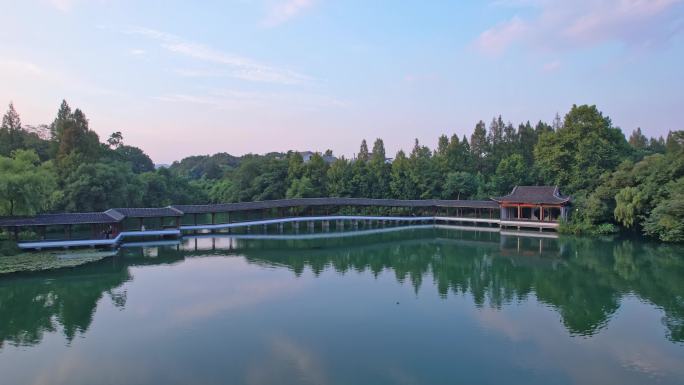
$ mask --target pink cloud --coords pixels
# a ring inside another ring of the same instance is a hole
[[[483,53],[495,55],[500,54],[510,45],[515,41],[523,37],[529,29],[526,22],[516,16],[509,21],[498,25],[483,32],[478,38],[475,44],[478,49]]]
[[[550,0],[546,1],[514,2],[494,2],[498,6],[507,6],[537,9],[536,15],[525,19],[515,16],[511,20],[492,27],[481,34],[476,41],[476,45],[482,52],[490,54],[500,54],[517,42],[535,48],[549,51],[591,46],[606,42],[616,42],[628,47],[637,48],[656,46],[666,43],[678,30],[675,26],[682,16],[680,7],[684,0],[575,0],[571,1]]]

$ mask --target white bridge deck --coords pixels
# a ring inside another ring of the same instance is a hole
[[[134,231],[121,232],[116,238],[108,239],[62,240],[58,240],[23,242],[17,245],[22,249],[45,249],[87,247],[115,247],[132,238],[157,237],[181,237],[183,232],[208,231],[254,227],[258,226],[279,225],[287,223],[297,223],[332,222],[341,221],[362,222],[366,221],[404,223],[410,224],[423,223],[469,223],[474,225],[485,224],[487,231],[497,231],[501,228],[511,227],[516,228],[551,229],[558,229],[558,222],[500,220],[496,218],[479,218],[435,216],[356,216],[339,215],[335,216],[322,216],[294,217],[230,223],[214,224],[182,225],[179,229]]]

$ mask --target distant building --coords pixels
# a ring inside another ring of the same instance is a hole
[[[299,152],[302,157],[304,163],[308,163],[311,159],[316,153],[317,152],[307,151]],[[332,155],[322,155],[321,153],[321,156],[326,163],[330,164],[336,161],[337,159],[338,158]]]

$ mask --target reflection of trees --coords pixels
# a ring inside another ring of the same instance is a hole
[[[32,345],[40,342],[45,332],[54,332],[61,326],[65,336],[69,342],[79,333],[84,333],[90,325],[98,302],[106,292],[111,295],[116,306],[124,307],[125,303],[125,293],[116,293],[112,291],[130,278],[127,269],[114,266],[108,260],[73,269],[68,272],[59,271],[15,277],[3,278],[0,283],[0,348],[5,341],[14,345]]]
[[[346,247],[342,244],[327,248],[318,247],[315,242],[291,242],[287,250],[278,249],[276,245],[253,242],[237,250],[253,263],[288,267],[298,275],[307,267],[317,275],[328,268],[340,273],[352,271],[369,271],[376,275],[385,270],[391,270],[400,282],[409,281],[417,292],[425,280],[432,279],[442,297],[450,293],[471,295],[476,305],[497,307],[522,300],[534,292],[538,300],[557,309],[566,328],[573,334],[593,335],[603,327],[618,308],[623,295],[632,293],[664,310],[666,314],[663,320],[672,341],[684,341],[684,286],[680,283],[684,275],[684,262],[681,246],[668,246],[628,241],[606,241],[586,239],[543,240],[541,253],[538,239],[500,239],[485,233],[466,233],[455,235],[447,230],[416,231],[410,236],[405,233],[384,235],[383,241],[369,244],[362,241],[346,240]]]
[[[627,241],[604,241],[585,239],[543,240],[500,236],[496,234],[438,229],[422,229],[349,238],[277,241],[271,240],[239,240],[232,249],[253,264],[291,269],[298,277],[307,268],[317,275],[329,270],[344,274],[350,272],[367,272],[377,277],[381,272],[391,272],[399,282],[409,282],[417,293],[424,284],[432,282],[441,296],[469,294],[477,306],[496,307],[524,300],[532,293],[542,302],[557,309],[568,332],[589,336],[600,330],[617,310],[623,295],[632,293],[664,310],[663,322],[672,341],[684,341],[684,260],[681,246],[667,246]],[[0,344],[29,345],[39,343],[44,333],[62,329],[68,341],[89,329],[98,301],[107,293],[114,305],[123,308],[126,302],[126,293],[116,289],[130,278],[128,266],[178,263],[188,256],[226,255],[226,249],[192,251],[161,247],[150,256],[150,250],[132,249],[122,250],[119,257],[72,269],[4,278],[0,279]]]
[[[61,328],[67,340],[71,341],[79,334],[85,333],[90,326],[98,303],[106,293],[116,307],[125,308],[127,293],[116,289],[131,278],[128,266],[139,265],[155,265],[176,263],[183,259],[183,255],[171,250],[164,252],[157,258],[145,258],[141,249],[121,250],[119,257],[73,268],[5,277],[0,279],[0,349],[5,342],[15,345],[31,345],[39,343],[46,332],[55,332]]]

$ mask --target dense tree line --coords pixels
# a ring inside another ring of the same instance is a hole
[[[85,114],[79,109],[73,109],[63,100],[54,122],[47,127],[45,138],[22,127],[19,115],[11,103],[0,127],[0,215],[28,215],[48,211],[101,211],[112,207],[143,206],[161,206],[179,202],[189,203],[206,200],[204,190],[186,178],[181,177],[165,169],[156,170],[152,160],[139,148],[125,145],[121,133],[114,133],[105,143],[101,143],[97,134],[91,130]]]
[[[670,132],[666,138],[646,138],[638,128],[629,138],[594,106],[573,106],[563,119],[557,115],[551,124],[525,122],[515,126],[498,115],[489,124],[479,121],[470,136],[439,136],[435,150],[416,141],[409,153],[399,150],[392,160],[388,159],[382,139],[376,139],[371,148],[364,139],[355,158],[327,161],[331,151],[315,154],[305,161],[297,151],[237,157],[224,153],[186,158],[166,168],[155,169],[154,164],[142,150],[124,144],[120,133],[114,133],[104,144],[90,128],[83,112],[63,102],[46,138],[22,128],[19,116],[11,105],[4,117],[0,131],[0,215],[22,215],[51,210],[84,211],[124,206],[160,206],[176,203],[232,202],[320,196],[413,199],[483,199],[507,193],[515,185],[559,185],[564,193],[573,195],[576,210],[563,230],[573,232],[611,232],[618,226],[647,234],[665,241],[684,241],[684,131]]]

